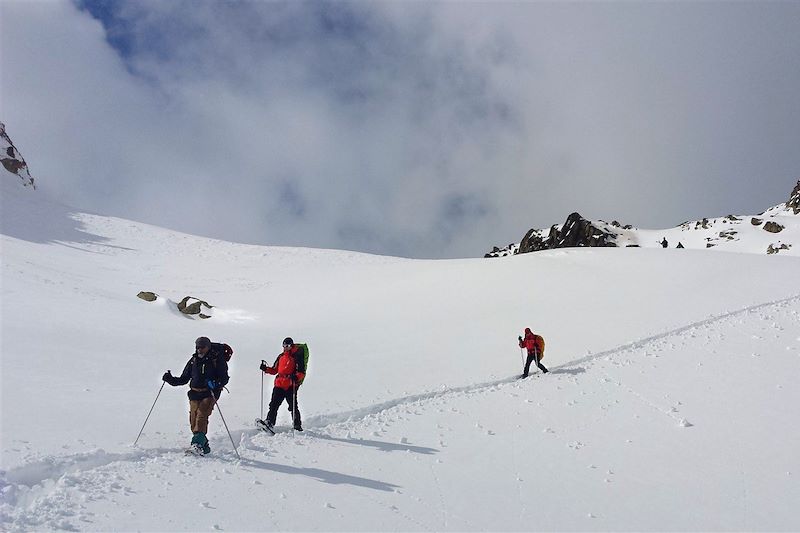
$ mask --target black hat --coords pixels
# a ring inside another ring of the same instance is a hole
[[[197,348],[210,347],[211,343],[210,339],[207,337],[202,336],[196,339],[195,343],[196,347]]]
[[[294,343],[292,338],[290,337],[288,337],[284,339],[282,344],[285,346],[288,345],[293,345]]]

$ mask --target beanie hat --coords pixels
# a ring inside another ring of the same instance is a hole
[[[207,337],[202,336],[204,337],[198,337],[195,342],[196,349],[197,348],[210,347],[211,343],[210,339]]]

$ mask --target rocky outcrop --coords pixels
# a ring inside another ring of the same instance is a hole
[[[542,230],[530,229],[520,244],[518,253],[524,253],[549,249],[573,247],[616,247],[616,235],[603,230],[592,222],[584,218],[579,213],[575,212],[568,216],[563,225],[552,225],[546,238],[542,234]]]
[[[775,244],[770,244],[767,249],[767,254],[775,254],[781,251],[782,250],[789,250],[791,246],[784,243],[783,243],[779,245]]]
[[[207,312],[214,308],[205,301],[199,299],[191,296],[186,296],[181,301],[176,304],[169,302],[171,305],[175,305],[179,311],[188,317],[194,318],[207,319],[212,316]],[[149,291],[142,291],[137,294],[137,297],[148,302],[156,301],[159,297],[156,293]]]
[[[518,253],[518,246],[516,243],[512,243],[507,246],[503,248],[501,248],[494,246],[492,250],[484,255],[484,258],[499,257],[509,256]]]
[[[786,205],[787,209],[791,209],[795,215],[800,214],[800,180],[798,180],[797,184],[791,193],[789,201],[787,201]]]
[[[763,229],[771,233],[778,233],[784,229],[784,226],[775,222],[771,221],[769,221],[764,224]]]
[[[20,179],[23,186],[34,188],[35,190],[34,179],[30,174],[26,163],[24,159],[16,148],[6,132],[4,123],[0,123],[0,162],[6,171],[16,176]]]
[[[205,301],[186,295],[177,305],[178,310],[187,315],[197,315],[201,318],[210,318],[210,315],[203,313],[203,307],[210,310],[214,307],[210,305]]]

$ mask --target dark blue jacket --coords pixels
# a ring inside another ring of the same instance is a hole
[[[165,381],[174,387],[189,383],[190,387],[188,394],[190,400],[199,400],[210,397],[211,393],[207,384],[208,380],[214,380],[217,384],[213,392],[215,397],[219,399],[222,389],[229,381],[228,366],[223,353],[211,350],[202,358],[196,351],[187,363],[180,377],[168,376]]]

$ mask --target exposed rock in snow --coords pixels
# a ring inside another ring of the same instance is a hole
[[[35,189],[34,178],[30,175],[27,164],[22,156],[16,148],[6,132],[4,123],[0,123],[0,162],[7,172],[15,175],[20,179],[23,186]]]

